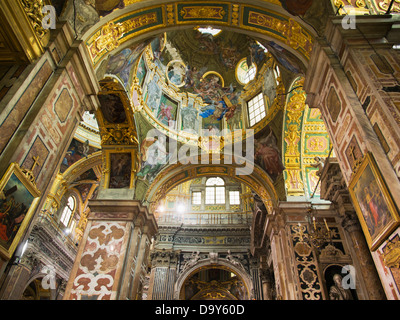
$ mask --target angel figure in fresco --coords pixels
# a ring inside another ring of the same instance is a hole
[[[173,119],[172,110],[173,112],[173,107],[169,105],[165,105],[164,103],[161,103],[158,117],[160,121],[161,121],[167,124],[170,124],[170,120],[171,122]]]
[[[199,70],[197,67],[188,65],[186,69],[185,76],[185,84],[184,88],[188,89],[198,87],[200,83],[201,79],[203,75],[206,71],[208,67],[204,67]]]
[[[194,91],[207,103],[211,103],[214,99],[214,101],[218,101],[221,97],[220,93],[222,89],[222,85],[221,85],[219,77],[215,76],[209,76],[202,79],[201,80],[198,86],[194,87]]]
[[[164,135],[159,137],[148,137],[143,140],[140,151],[141,155],[142,164],[141,169],[137,174],[137,176],[152,182],[155,177],[164,164],[166,164],[170,157],[170,154],[166,150],[166,139]]]
[[[267,137],[260,139],[255,139],[255,158],[257,162],[259,162],[263,169],[267,171],[271,176],[276,177],[282,173],[285,168],[282,163],[280,152],[277,146],[277,142],[276,138],[271,129],[271,131]]]
[[[237,47],[233,46],[231,40],[229,40],[229,43],[221,45],[220,52],[220,58],[224,66],[229,69],[234,69],[239,60],[240,56],[240,52],[239,52]]]

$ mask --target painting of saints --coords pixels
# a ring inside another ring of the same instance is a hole
[[[200,114],[201,117],[206,118],[211,117],[219,121],[223,119],[224,115],[227,113],[228,109],[227,105],[224,101],[220,101],[216,104],[212,104],[208,105],[207,106],[202,108],[202,112]]]
[[[25,218],[34,198],[16,176],[12,174],[4,189],[0,194],[0,245],[5,248],[9,249],[19,229]]]
[[[283,171],[285,169],[283,165],[281,157],[279,148],[277,146],[277,140],[272,131],[267,136],[263,138],[255,139],[255,162],[259,165],[270,175],[272,179],[276,179]]]
[[[382,193],[374,177],[370,167],[367,166],[355,188],[354,187],[355,194],[360,205],[361,210],[370,234],[373,237],[377,236],[387,224],[390,217],[390,212]]]
[[[150,41],[147,40],[142,43],[136,46],[130,48],[124,49],[113,56],[109,59],[107,67],[106,73],[111,74],[117,75],[121,79],[125,86],[130,85],[132,80],[131,73],[133,69],[134,64],[140,56],[143,51]]]
[[[110,183],[110,189],[128,188],[130,186],[131,174],[132,161],[131,160],[131,153],[114,153],[110,155],[111,162]]]
[[[164,124],[168,126],[173,126],[175,122],[176,118],[176,115],[178,107],[178,103],[170,99],[166,96],[162,94],[160,105],[158,109],[157,118]]]

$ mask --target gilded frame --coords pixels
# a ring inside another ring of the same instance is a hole
[[[103,188],[110,189],[121,189],[121,188],[111,186],[112,178],[112,170],[113,172],[112,163],[112,155],[125,154],[130,154],[131,164],[130,171],[129,186],[123,187],[122,189],[133,189],[134,185],[135,175],[137,171],[138,161],[137,156],[137,150],[127,147],[121,147],[116,150],[103,150],[103,169],[105,166],[105,171]]]
[[[371,153],[367,153],[359,168],[352,178],[349,185],[349,192],[355,208],[364,233],[368,244],[371,250],[375,251],[396,228],[400,223],[400,217],[398,211],[394,202],[376,163]]]
[[[16,163],[12,163],[7,170],[5,174],[0,181],[0,192],[1,196],[0,203],[0,255],[6,259],[10,260],[26,230],[32,218],[40,199],[41,194],[34,183]]]

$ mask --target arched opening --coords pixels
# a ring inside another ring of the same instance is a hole
[[[192,274],[188,276],[182,286],[180,297],[180,300],[248,300],[248,291],[243,280],[236,274],[224,266],[215,265],[215,266],[195,270]]]
[[[37,278],[29,283],[29,284],[25,289],[22,295],[21,300],[29,300],[27,301],[36,300],[51,300],[51,290],[49,289],[44,289],[42,286],[42,282],[43,278]]]

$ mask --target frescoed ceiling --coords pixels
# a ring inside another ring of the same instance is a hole
[[[222,151],[224,142],[215,147],[199,143],[205,137],[223,129],[242,130],[249,128],[246,104],[259,90],[271,100],[267,99],[267,117],[255,126],[255,163],[269,174],[280,194],[284,188],[287,195],[310,195],[318,179],[313,164],[316,153],[309,150],[321,147],[319,142],[326,142],[320,156],[326,157],[330,144],[328,134],[314,131],[322,127],[323,121],[304,104],[298,125],[290,122],[290,109],[293,104],[299,105],[297,90],[291,84],[296,77],[303,76],[313,41],[312,35],[303,25],[283,14],[284,10],[295,16],[303,16],[317,7],[316,2],[311,0],[303,1],[278,0],[268,1],[277,13],[245,4],[240,6],[228,3],[217,4],[215,17],[208,10],[206,20],[202,15],[207,13],[195,9],[210,9],[211,3],[178,3],[149,7],[147,11],[137,10],[140,2],[132,0],[76,0],[73,7],[70,1],[53,0],[58,13],[65,19],[71,22],[79,37],[85,35],[85,40],[99,79],[109,78],[119,82],[125,89],[128,97],[131,101],[140,146],[137,190],[144,192],[164,166],[157,164],[148,164],[147,153],[155,146],[155,140],[147,137],[147,133],[154,128],[167,135],[167,151],[173,145],[191,144],[206,152]],[[77,139],[83,143],[87,141],[93,147],[100,148],[99,130],[91,114],[85,114]],[[256,70],[255,78],[248,84],[242,83],[237,71],[241,64],[247,68],[254,63]],[[192,19],[209,22],[222,31],[214,36],[193,26]],[[140,42],[130,41],[147,30],[156,30],[167,24],[181,26],[149,37],[143,36]],[[296,143],[298,165],[295,169],[287,153],[294,150],[294,143],[287,139],[301,137]],[[265,33],[271,40],[249,36],[252,31]],[[237,23],[247,32],[237,32],[230,27]],[[135,27],[145,21],[147,26],[140,27]],[[132,4],[132,12],[125,9]],[[174,135],[168,137],[172,127]],[[241,15],[234,20],[240,9]],[[100,26],[102,20],[109,21]],[[241,136],[244,142],[247,136]],[[165,161],[170,156],[166,153]],[[207,135],[205,129],[211,130]],[[166,9],[169,13],[164,15]]]

